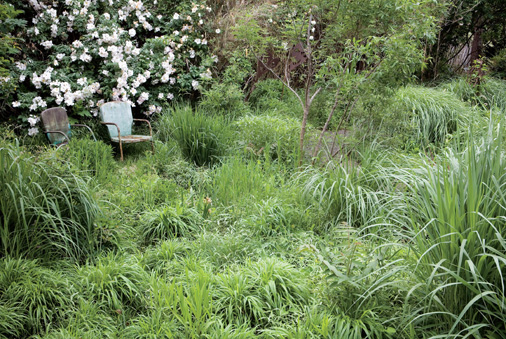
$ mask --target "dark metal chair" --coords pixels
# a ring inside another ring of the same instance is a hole
[[[107,126],[111,140],[111,141],[119,143],[121,160],[123,162],[123,149],[122,144],[124,143],[151,142],[152,150],[153,154],[155,152],[153,139],[152,136],[152,129],[149,121],[145,119],[133,119],[131,107],[128,102],[117,101],[113,101],[103,104],[100,108],[100,116],[102,121],[101,123]],[[133,135],[132,130],[133,122],[136,121],[144,122],[148,124],[150,135]]]
[[[70,124],[68,118],[67,113],[65,109],[60,107],[43,110],[41,114],[41,118],[44,128],[46,134],[50,142],[55,146],[59,147],[68,143],[71,135],[71,127],[83,127],[87,128],[90,132],[94,140],[96,141],[96,139],[93,132],[89,126],[82,124]]]

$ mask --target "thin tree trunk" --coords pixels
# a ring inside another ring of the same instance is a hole
[[[309,112],[309,106],[306,104],[304,107],[303,119],[302,121],[300,135],[300,143],[299,145],[300,151],[299,166],[303,165],[302,164],[303,159],[304,155],[304,141],[308,116]]]

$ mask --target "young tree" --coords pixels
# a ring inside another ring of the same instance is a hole
[[[365,86],[375,83],[382,86],[394,86],[410,78],[415,71],[424,67],[425,63],[424,47],[427,42],[434,42],[437,30],[437,18],[444,10],[444,2],[429,0],[414,1],[410,0],[360,0],[354,1],[293,0],[283,2],[274,8],[272,17],[262,21],[252,14],[239,21],[234,33],[254,54],[257,60],[288,88],[297,98],[300,104],[302,113],[302,122],[300,136],[300,150],[302,159],[307,120],[313,100],[322,90],[334,92],[334,102],[313,153],[315,155],[337,107],[346,102],[351,110]],[[273,55],[280,59],[279,63],[272,63]]]

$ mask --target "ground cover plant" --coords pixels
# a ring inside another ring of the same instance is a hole
[[[0,30],[0,118],[0,338],[498,338],[505,338],[506,207],[505,101],[506,81],[486,74],[487,65],[475,60],[468,74],[423,83],[413,80],[427,77],[429,45],[436,39],[440,17],[454,17],[456,2],[395,0],[361,1],[196,1],[146,0],[34,1],[0,8],[0,16],[9,27],[20,27],[17,36]],[[132,102],[135,113],[152,121],[156,151],[133,144],[124,162],[119,161],[116,149],[100,138],[100,125],[92,117],[98,103],[118,99]],[[39,111],[54,105],[65,105],[72,120],[86,116],[99,138],[98,142],[76,133],[67,146],[50,147],[42,133],[37,134]],[[301,129],[307,133],[301,148]],[[485,10],[476,3],[477,14]]]

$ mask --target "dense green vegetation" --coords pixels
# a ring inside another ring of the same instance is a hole
[[[0,173],[0,338],[494,338],[506,338],[506,192],[506,81],[501,79],[501,52],[479,60],[463,75],[425,54],[448,45],[451,34],[475,32],[479,24],[499,31],[490,19],[502,5],[497,0],[484,7],[479,1],[318,1],[302,0],[271,2],[199,1],[81,1],[69,0],[0,6],[0,13],[10,26],[24,28],[16,36],[0,31],[0,67],[11,75],[1,78]],[[119,161],[118,148],[110,143],[104,128],[91,116],[98,104],[114,99],[131,100],[136,114],[152,120],[156,153],[145,143],[124,146],[125,162]],[[45,107],[60,104],[67,108],[70,118],[88,123],[96,133],[97,142],[74,130],[68,146],[50,147],[36,117]],[[449,23],[470,8],[477,8],[476,14],[463,16],[456,32]],[[298,45],[306,58],[299,64],[289,47]],[[161,66],[175,81],[163,81],[156,67]],[[109,30],[119,33],[114,43],[102,37]],[[417,81],[431,73],[440,75],[426,82]],[[110,12],[111,5],[128,11],[124,14]],[[501,31],[484,34],[497,42]],[[139,54],[126,57],[128,48],[137,48]],[[78,57],[86,55],[104,62],[90,62]],[[43,42],[40,52],[26,48]],[[47,18],[60,18],[53,28]],[[56,67],[47,73],[48,59]]]

